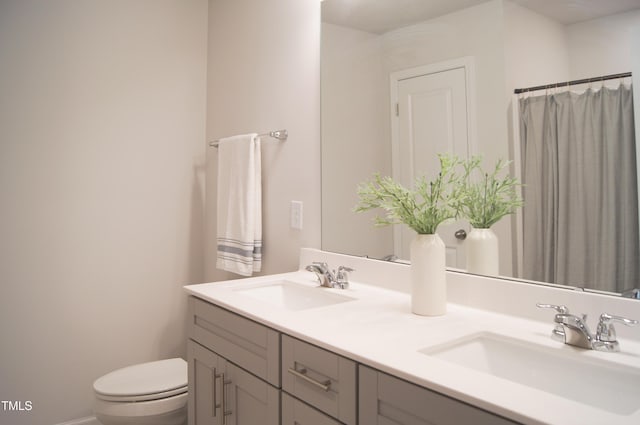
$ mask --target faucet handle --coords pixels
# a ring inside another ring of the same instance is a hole
[[[339,266],[337,272],[338,273],[345,272],[351,272],[355,271],[354,269],[349,267],[343,266]]]
[[[327,263],[325,262],[313,262],[312,265],[318,266],[323,272],[329,270],[329,267]]]
[[[625,318],[620,316],[611,315],[607,313],[602,313],[598,324],[597,331],[597,335],[596,339],[600,341],[612,342],[616,341],[616,336],[615,329],[612,322],[618,322],[623,324],[627,326],[635,326],[639,323],[637,320]]]
[[[563,326],[557,323],[551,333],[551,338],[557,342],[566,343],[566,336],[565,331]],[[555,310],[558,314],[569,314],[569,308],[563,305],[558,305],[538,303],[536,305],[538,308],[551,309]]]
[[[640,323],[636,320],[630,319],[619,316],[611,315],[607,313],[601,314],[597,329],[596,337],[593,343],[593,349],[600,351],[616,352],[620,351],[619,344],[617,340],[615,329],[612,322],[617,322],[625,324],[627,326],[634,326]]]
[[[341,289],[345,289],[348,288],[349,284],[348,277],[348,273],[351,272],[355,271],[354,269],[349,267],[343,266],[339,266],[337,271],[336,274],[336,283]]]
[[[558,305],[548,304],[538,303],[535,305],[539,308],[552,309],[556,311],[557,313],[561,314],[565,314],[569,313],[569,308],[563,305]]]
[[[625,318],[620,316],[611,315],[607,313],[603,313],[600,317],[600,321],[606,323],[608,323],[614,321],[622,323],[628,326],[634,326],[639,324],[638,320]]]

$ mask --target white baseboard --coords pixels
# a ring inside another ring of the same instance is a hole
[[[93,416],[89,417],[88,417],[76,419],[66,422],[57,424],[55,425],[103,425]]]

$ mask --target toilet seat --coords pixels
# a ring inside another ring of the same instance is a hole
[[[168,398],[173,396],[182,394],[187,392],[187,386],[173,390],[164,392],[141,395],[135,396],[112,396],[100,394],[96,392],[96,398],[106,401],[115,402],[131,402],[150,401]]]
[[[168,359],[135,365],[116,370],[103,376],[95,381],[93,387],[97,398],[105,401],[120,402],[133,402],[157,400],[179,395],[187,392],[187,363],[181,358]]]
[[[130,423],[135,424],[140,423],[157,425],[162,422],[157,418],[172,414],[178,418],[175,423],[186,423],[186,414],[188,394],[186,392],[175,396],[156,400],[133,402],[125,402],[123,403],[96,399],[93,406],[93,410],[96,416],[101,423],[114,424]],[[128,419],[123,421],[123,417]],[[135,421],[130,419],[135,417]]]

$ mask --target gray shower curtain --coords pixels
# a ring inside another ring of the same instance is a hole
[[[635,135],[634,131],[632,89],[621,84],[618,89],[588,90],[581,94],[570,92],[523,98],[519,101],[524,206],[523,211],[523,278],[563,284],[607,291],[619,292],[639,286],[640,260]]]

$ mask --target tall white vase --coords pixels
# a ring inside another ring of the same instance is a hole
[[[419,234],[412,240],[410,248],[412,291],[412,312],[419,315],[434,316],[444,315],[446,311],[446,270],[445,257],[446,251],[444,241],[436,234]]]
[[[467,271],[471,273],[496,276],[499,274],[499,256],[498,239],[494,232],[490,229],[473,228],[465,240],[466,250]]]

